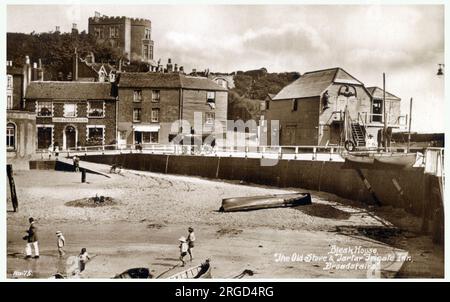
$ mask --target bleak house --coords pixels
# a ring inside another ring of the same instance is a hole
[[[37,149],[46,149],[52,146],[57,146],[63,150],[80,146],[95,146],[115,143],[116,135],[116,98],[110,83],[94,82],[65,82],[61,81],[55,82],[34,81],[29,84],[26,94],[26,109],[36,113]]]
[[[308,72],[292,83],[286,86],[268,102],[264,114],[265,120],[279,120],[279,128],[271,131],[278,131],[279,145],[336,145],[342,141],[344,122],[344,114],[346,107],[351,125],[352,140],[359,146],[365,146],[367,136],[372,136],[376,141],[380,129],[384,127],[383,103],[380,99],[380,89],[376,88],[367,89],[363,83],[341,68],[332,68],[330,69]],[[397,128],[401,126],[402,120],[400,113],[400,99],[388,93],[386,100],[388,127]]]
[[[227,89],[206,78],[189,76],[179,73],[121,73],[118,88],[118,140],[120,145],[143,143],[141,144],[155,143],[166,144],[181,131],[185,134],[187,129],[181,129],[182,127],[173,126],[174,121],[185,120],[194,128],[194,113],[200,116],[203,126],[200,130],[203,134],[215,134],[223,129],[216,129],[215,122],[220,122],[225,130],[227,115]],[[193,134],[196,130],[188,131]]]

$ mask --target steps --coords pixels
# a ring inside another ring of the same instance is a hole
[[[361,147],[366,146],[365,137],[365,130],[363,126],[358,123],[352,123],[351,125],[352,135],[357,147]]]

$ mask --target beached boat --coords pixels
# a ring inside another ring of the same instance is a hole
[[[168,279],[208,279],[212,278],[211,271],[211,266],[209,261],[206,261],[206,262],[194,267],[190,268],[178,273],[168,277]]]
[[[244,211],[262,209],[280,207],[290,207],[302,205],[311,204],[311,197],[309,193],[301,193],[295,192],[295,193],[267,195],[246,197],[228,198],[222,200],[222,207],[218,210],[225,212],[240,211]]]
[[[151,274],[149,269],[147,268],[139,267],[141,268],[135,268],[129,269],[122,273],[115,276],[114,279],[148,279],[153,278],[153,275]]]

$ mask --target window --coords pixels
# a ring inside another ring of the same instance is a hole
[[[144,60],[148,60],[149,58],[149,45],[143,45],[143,56]]]
[[[110,38],[118,38],[119,36],[119,28],[116,26],[111,26],[110,29]]]
[[[104,117],[104,101],[88,101],[88,117]]]
[[[209,125],[213,125],[214,123],[215,117],[215,113],[213,112],[205,112],[205,124]]]
[[[160,110],[156,108],[155,108],[151,110],[151,122],[159,122],[159,114]]]
[[[142,100],[142,91],[140,90],[134,90],[133,101],[136,102],[141,102]]]
[[[144,39],[149,40],[151,39],[151,30],[148,28],[145,29],[145,34]]]
[[[133,122],[141,122],[141,110],[140,108],[137,108],[133,109]]]
[[[13,77],[12,75],[8,75],[7,78],[7,87],[8,89],[12,89],[13,87]]]
[[[158,143],[158,132],[142,132],[142,142],[145,143]]]
[[[98,38],[103,39],[104,37],[103,32],[103,28],[101,27],[95,27],[94,30],[94,34],[96,38]]]
[[[53,113],[52,106],[53,108],[52,102],[44,101],[38,101],[37,104],[36,108],[37,116],[42,117],[51,117]]]
[[[213,91],[208,91],[207,94],[207,102],[215,102],[215,92]]]
[[[150,46],[150,50],[149,59],[153,60],[153,46]]]
[[[104,128],[102,127],[89,127],[88,130],[88,136],[87,143],[94,146],[103,145],[104,143]]]
[[[37,126],[37,139],[38,149],[48,149],[52,144],[53,133],[53,129],[52,127],[42,126]]]
[[[152,102],[160,102],[160,90],[153,90],[152,93]]]
[[[11,95],[7,95],[7,109],[13,109],[13,100]]]
[[[67,103],[65,104],[64,105],[64,117],[76,117],[77,115],[77,104],[73,103]]]
[[[265,103],[265,110],[269,110],[270,108],[270,100],[267,100]]]
[[[7,150],[15,150],[15,146],[16,136],[15,138],[16,133],[15,129],[15,125],[11,123],[8,123],[7,125],[6,142]]]
[[[297,111],[298,107],[298,99],[293,99],[292,106],[292,111]]]

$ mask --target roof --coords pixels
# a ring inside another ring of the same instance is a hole
[[[312,97],[320,96],[331,84],[336,83],[359,85],[363,85],[363,83],[358,80],[341,68],[338,67],[334,68],[309,72],[304,74],[298,79],[283,88],[272,100],[277,100]]]
[[[81,82],[59,81],[33,81],[28,86],[25,98],[30,99],[78,99],[82,100],[91,99],[115,99],[111,95],[111,83],[95,82]]]
[[[372,97],[375,98],[383,98],[383,89],[380,88],[376,86],[372,86],[374,87],[368,87],[367,89]],[[386,92],[386,98],[390,99],[401,100],[400,98],[387,91]]]
[[[219,85],[210,79],[201,77],[192,77],[177,73],[148,73],[130,72],[120,73],[119,87],[140,88],[178,88],[202,90],[227,91],[227,89]]]

